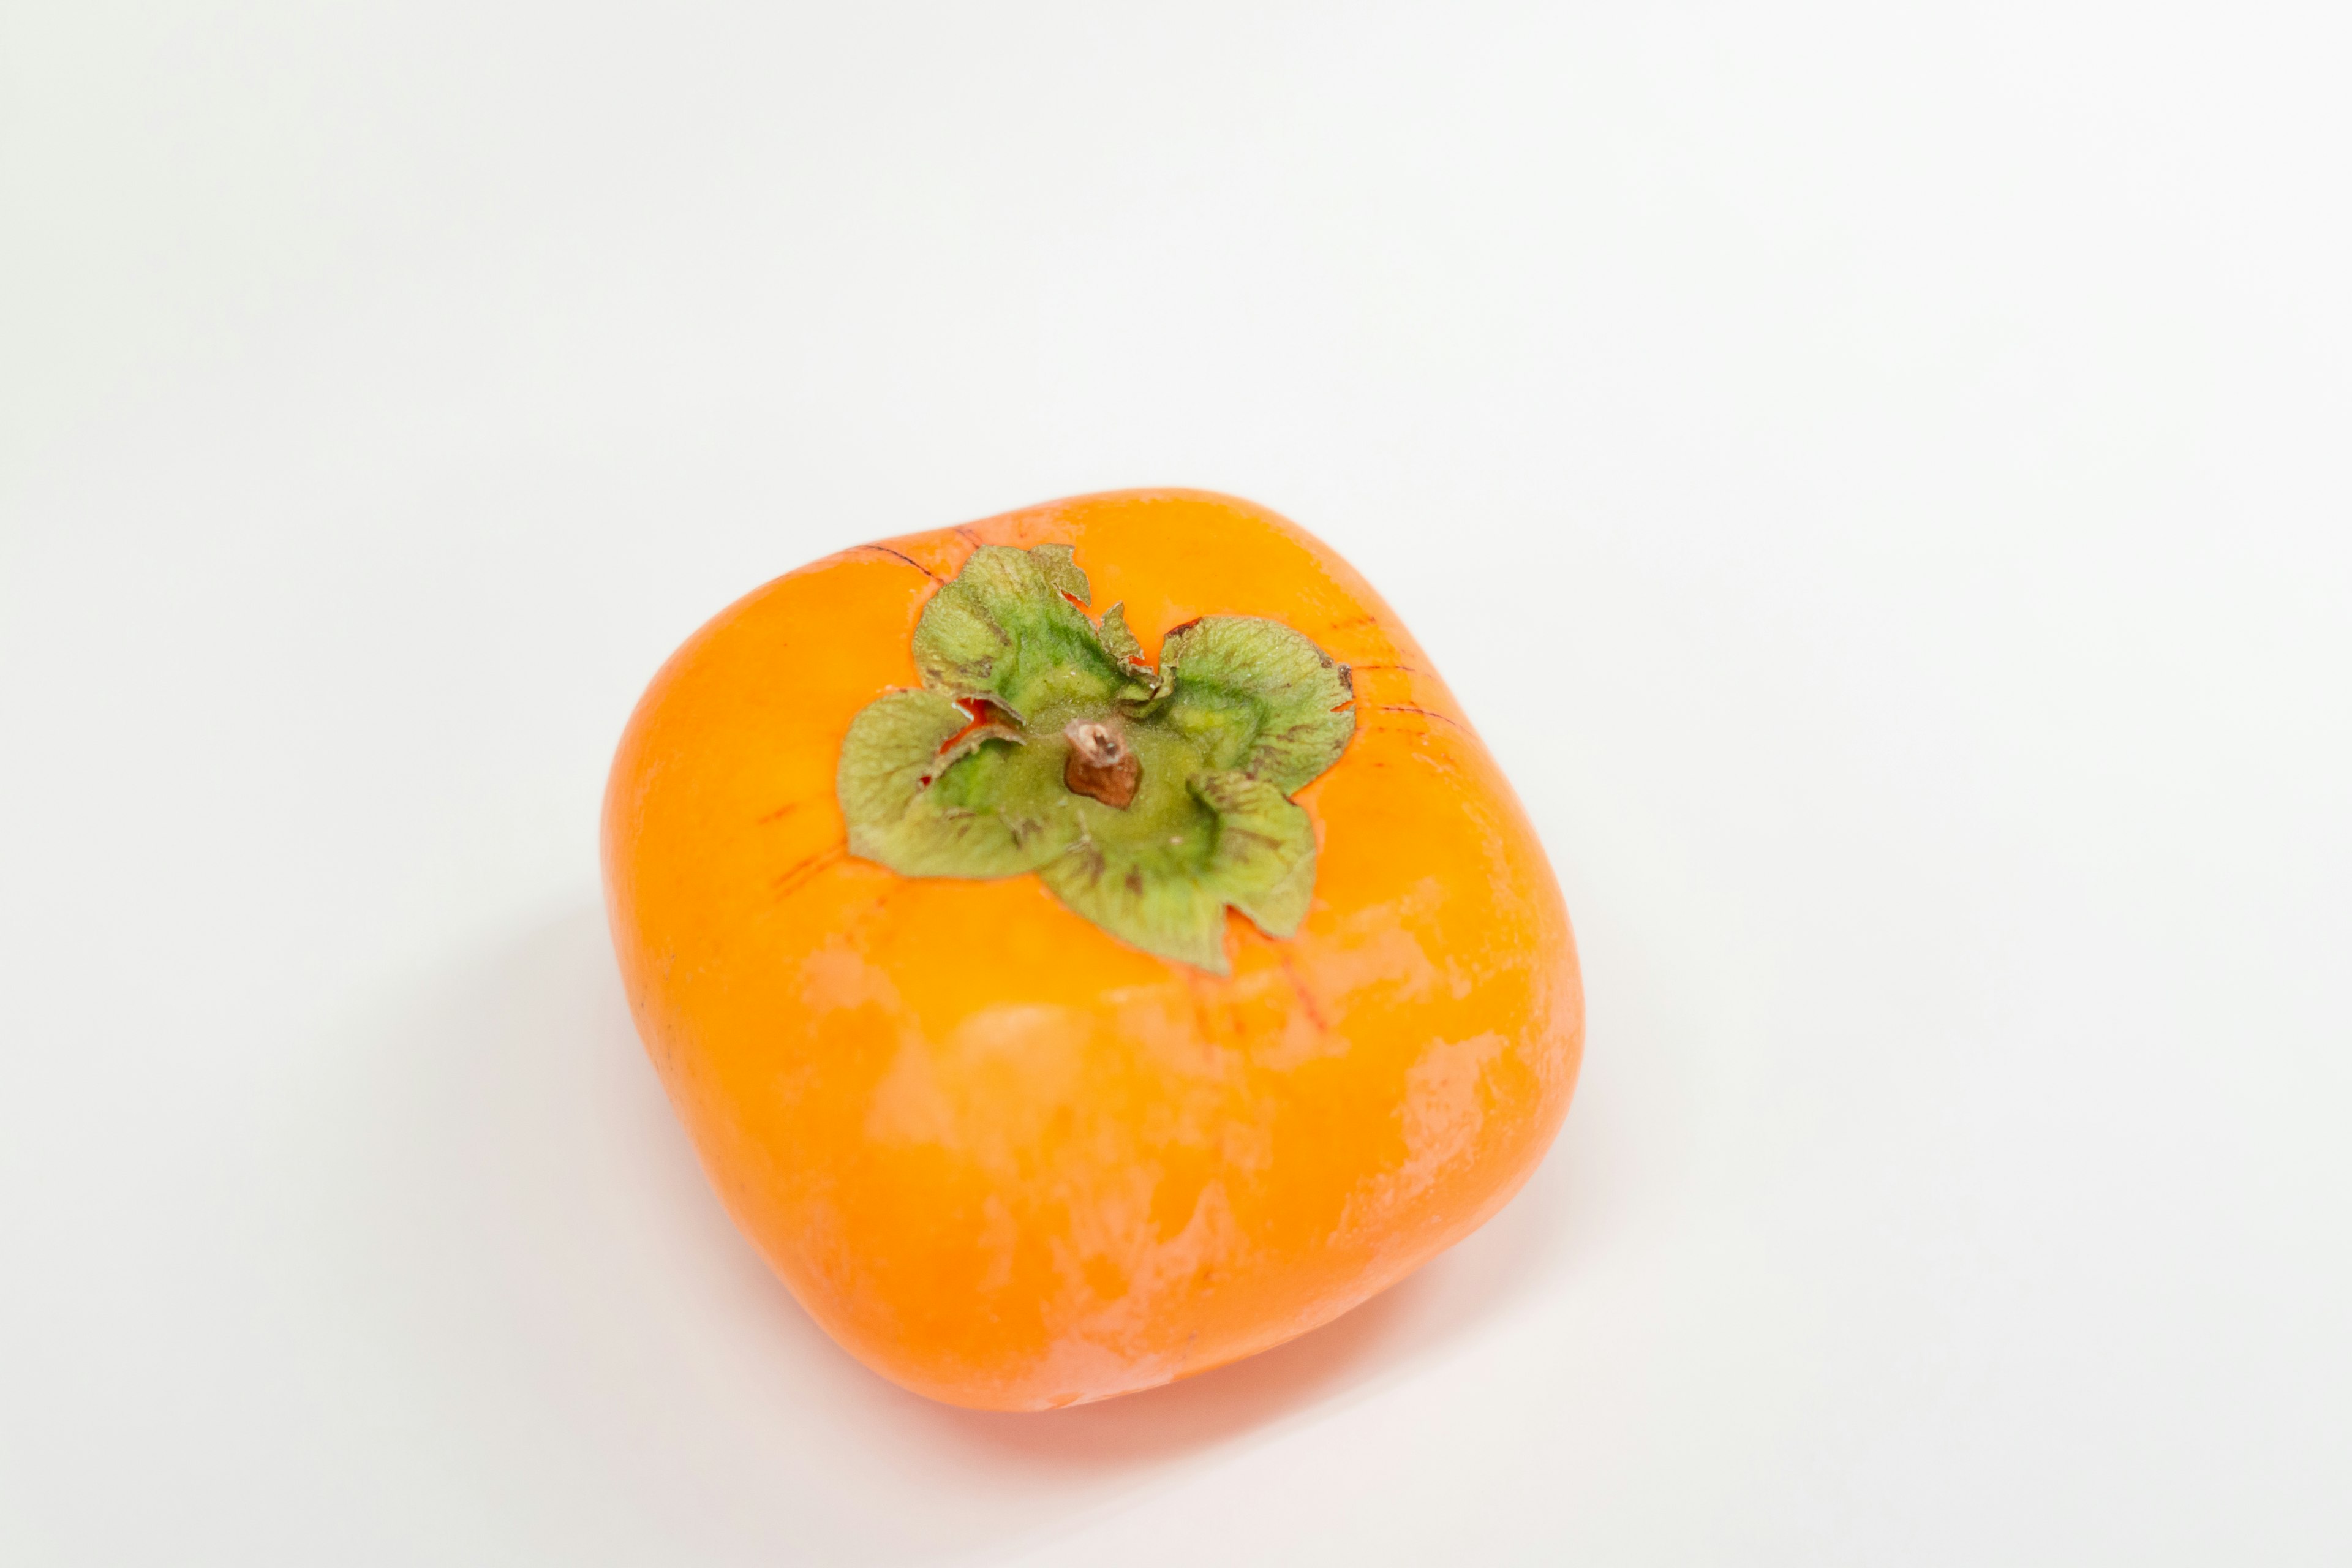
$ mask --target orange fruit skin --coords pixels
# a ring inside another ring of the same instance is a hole
[[[1145,490],[1087,496],[843,552],[758,588],[705,626],[662,668],[631,718],[610,774],[602,834],[609,919],[636,1026],[712,1182],[733,1216],[805,1309],[853,1355],[910,1390],[961,1406],[1027,1411],[1114,1396],[1213,1368],[1315,1329],[1390,1285],[1485,1221],[1530,1174],[1565,1116],[1581,1055],[1582,994],[1571,931],[1553,872],[1517,798],[1418,645],[1369,584],[1328,547],[1263,508],[1202,491]],[[1295,938],[1276,942],[1229,911],[1230,977],[1148,956],[1067,910],[1031,875],[993,881],[908,878],[846,854],[835,767],[851,717],[887,689],[919,685],[909,643],[919,609],[977,545],[1070,543],[1100,611],[1118,600],[1150,654],[1169,628],[1213,612],[1277,618],[1353,667],[1358,727],[1341,760],[1295,796],[1316,821],[1320,858],[1311,912]]]

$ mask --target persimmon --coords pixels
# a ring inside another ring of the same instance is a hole
[[[1553,873],[1521,805],[1425,655],[1371,587],[1326,545],[1265,509],[1202,491],[1141,490],[1084,497],[844,551],[758,588],[698,631],[658,672],[625,728],[606,793],[602,844],[611,929],[639,1033],[724,1205],[803,1305],[853,1355],[913,1391],[967,1407],[1037,1410],[1126,1394],[1218,1366],[1313,1329],[1372,1296],[1483,1223],[1530,1174],[1564,1118],[1580,1058],[1583,1003],[1571,931]]]

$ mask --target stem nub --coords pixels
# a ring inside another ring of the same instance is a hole
[[[1124,810],[1132,801],[1139,786],[1141,771],[1139,759],[1114,725],[1095,721],[1073,720],[1063,731],[1071,747],[1063,774],[1066,786],[1072,792],[1084,795],[1115,809]]]

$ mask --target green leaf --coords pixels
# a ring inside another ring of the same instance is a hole
[[[1034,547],[1026,552],[1053,593],[1072,595],[1083,605],[1092,600],[1087,576],[1076,565],[1074,546],[1050,543]]]
[[[1126,623],[1123,602],[1110,606],[1104,616],[1098,630],[1098,637],[1102,647],[1123,669],[1150,673],[1150,666],[1141,645]]]
[[[1118,701],[1132,708],[1148,703],[1160,693],[1160,679],[1145,656],[1143,648],[1126,622],[1123,604],[1113,604],[1104,615],[1098,629],[1098,637],[1104,649],[1118,663],[1127,679],[1115,695]]]
[[[1067,847],[1076,826],[1055,809],[1038,809],[1039,791],[1005,788],[1002,775],[1037,772],[1035,763],[1005,754],[1028,750],[1014,732],[992,725],[949,744],[971,725],[963,709],[943,692],[922,689],[889,693],[861,710],[849,727],[837,770],[837,792],[847,821],[849,852],[910,876],[1005,877],[1034,869]]]
[[[1268,782],[1233,772],[1194,773],[1188,782],[1191,801],[1207,813],[1211,837],[1206,855],[1169,853],[1155,837],[1083,836],[1040,870],[1042,879],[1069,908],[1133,946],[1219,973],[1227,973],[1224,908],[1236,907],[1269,935],[1283,939],[1295,934],[1311,902],[1316,855],[1313,827],[1307,814]]]
[[[1069,908],[1112,934],[1142,950],[1222,974],[1228,972],[1223,938],[1225,900],[1196,877],[1156,875],[1139,859],[1121,853],[1118,847],[1083,838],[1041,869],[1041,879]]]
[[[1031,551],[985,545],[973,552],[958,576],[936,593],[919,618],[912,648],[926,685],[961,694],[990,697],[1019,718],[1032,718],[1049,707],[1107,703],[1128,679],[1116,659],[1104,649],[1092,619],[1062,595],[1066,591],[1083,595],[1087,584],[1064,545]]]
[[[1223,900],[1239,909],[1269,935],[1284,939],[1295,933],[1309,908],[1316,868],[1316,843],[1309,816],[1267,781],[1235,773],[1206,773],[1190,780],[1192,792],[1217,816],[1217,837],[1202,880]]]
[[[1336,763],[1353,733],[1352,686],[1349,674],[1309,639],[1281,623],[1253,617],[1211,616],[1171,632],[1162,644],[1162,682],[1171,693],[1163,721],[1199,742],[1212,769],[1238,771],[1270,782],[1286,796]]]

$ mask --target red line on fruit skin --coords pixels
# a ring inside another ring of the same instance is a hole
[[[1412,713],[1442,722],[1466,732],[1466,725],[1444,714],[1411,704],[1383,704],[1373,706],[1376,711]]]
[[[1329,1022],[1297,973],[1287,953],[1277,953],[1279,965],[1297,995],[1305,1013],[1320,1034],[1328,1034],[1330,1027]]]
[[[789,896],[834,863],[845,858],[846,853],[845,845],[835,845],[805,858],[788,868],[772,881],[772,889],[779,897]]]
[[[1356,663],[1349,667],[1354,670],[1395,671],[1415,674],[1423,673],[1418,667],[1399,663]]]
[[[1213,1007],[1204,993],[1202,978],[1187,964],[1183,969],[1182,975],[1194,1013],[1196,1034],[1203,1045],[1213,1050],[1223,1047]]]
[[[1411,763],[1429,767],[1454,777],[1469,777],[1469,772],[1462,761],[1452,753],[1448,747],[1414,748],[1407,755]],[[1373,733],[1392,733],[1402,737],[1426,740],[1436,736],[1438,732],[1433,730],[1375,730]]]
[[[798,810],[803,803],[797,802],[789,804],[765,814],[755,819],[758,824],[764,824],[779,820]]]
[[[856,550],[873,551],[895,559],[921,572],[933,582],[945,582],[938,574],[913,558],[886,545],[876,543],[866,543],[853,548]]]
[[[1359,722],[1356,731],[1359,735],[1384,733],[1412,737],[1430,738],[1443,733],[1437,728],[1427,726],[1418,728],[1395,724]]]
[[[984,542],[970,525],[958,525],[951,531],[975,548],[981,547]]]
[[[1412,728],[1387,725],[1358,725],[1357,737],[1392,733],[1402,738],[1426,740],[1437,737],[1442,732],[1433,728]],[[1444,748],[1419,748],[1412,752],[1413,761],[1459,774],[1463,771],[1460,763]],[[1384,766],[1388,764],[1373,763],[1365,766]]]
[[[1379,617],[1370,614],[1329,624],[1328,630],[1333,632],[1344,631],[1379,625]]]

